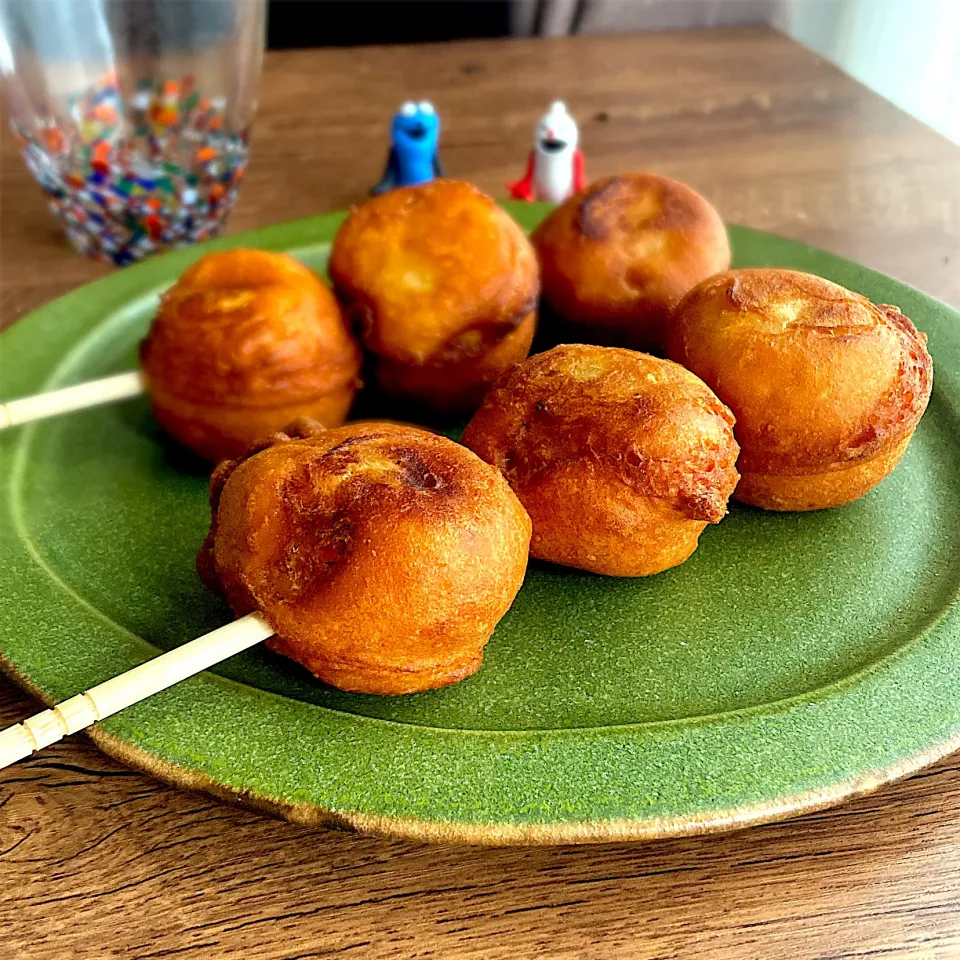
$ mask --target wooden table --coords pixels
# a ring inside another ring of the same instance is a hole
[[[102,756],[80,736],[0,775],[0,955],[21,958],[316,958],[322,957],[595,958],[605,957],[840,958],[960,957],[960,762],[955,758],[844,808],[739,833],[632,846],[502,849],[426,846],[303,829],[165,787]],[[590,175],[647,167],[692,183],[717,204],[724,218],[811,241],[887,272],[960,305],[960,150],[797,45],[765,29],[669,34],[286,53],[268,56],[253,159],[231,231],[307,215],[358,200],[381,173],[388,118],[403,97],[431,97],[444,117],[443,156],[448,170],[502,196],[504,182],[521,174],[533,124],[553,97],[564,97],[579,120]],[[0,245],[0,318],[5,322],[107,270],[69,252],[5,136],[2,146]],[[37,708],[25,695],[0,680],[0,723],[10,723]]]

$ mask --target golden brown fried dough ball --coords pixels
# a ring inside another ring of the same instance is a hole
[[[257,609],[277,632],[269,647],[300,662],[322,680],[346,691],[402,695],[455,683],[481,666],[484,646],[521,586],[527,562],[531,520],[501,475],[470,451],[448,439],[413,428],[384,423],[355,424],[328,431],[301,422],[257,445],[245,458],[220,464],[211,481],[212,527],[197,562],[206,585],[224,593],[238,615]]]
[[[665,345],[666,327],[673,307],[695,284],[730,266],[730,251],[726,231],[717,211],[701,196],[685,184],[649,173],[634,173],[604,178],[591,184],[556,209],[531,236],[540,261],[544,300],[569,324],[577,336],[588,342],[617,345],[642,350],[662,350]]]
[[[731,413],[698,378],[674,363],[624,349],[566,344],[518,363],[500,377],[464,431],[463,443],[501,469],[533,521],[532,556],[610,576],[651,575],[683,562],[691,555],[706,524],[720,522],[739,476],[734,466],[738,452]]]
[[[335,236],[328,270],[335,288],[359,328],[366,347],[376,355],[378,378],[385,389],[443,413],[472,410],[497,375],[511,363],[527,355],[534,331],[539,282],[536,256],[522,229],[488,196],[466,183],[439,179],[428,184],[394,190],[370,200],[352,212]]]
[[[809,510],[842,505],[860,497],[890,473],[902,455],[927,404],[932,386],[932,361],[925,347],[926,339],[896,307],[876,304],[820,277],[788,270],[767,268],[734,270],[710,279],[692,290],[676,310],[668,355],[701,377],[736,414],[736,435],[742,449],[738,467],[742,475],[735,498],[770,510]]]
[[[301,416],[309,416],[330,427],[342,424],[359,384],[360,353],[331,291],[314,273],[286,254],[241,249],[205,255],[164,295],[146,339],[141,343],[140,356],[157,420],[176,439],[205,458],[215,460],[240,455],[253,441]]]

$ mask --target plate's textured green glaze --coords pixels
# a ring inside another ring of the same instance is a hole
[[[325,687],[287,659],[257,648],[105,721],[92,735],[104,749],[170,780],[241,798],[299,820],[409,836],[497,842],[540,842],[641,837],[719,829],[822,806],[904,774],[960,744],[960,316],[941,303],[872,271],[785,239],[734,226],[731,231],[737,265],[776,264],[814,271],[882,302],[896,303],[928,334],[937,371],[933,400],[902,465],[880,487],[850,507],[813,514],[770,514],[736,506],[720,526],[708,529],[691,561],[655,578],[618,581],[532,562],[523,590],[489,644],[484,668],[474,677],[444,690],[399,698],[348,695]],[[192,562],[208,523],[206,471],[164,439],[141,399],[0,433],[0,554],[3,558],[0,653],[12,673],[47,701],[61,700],[227,620],[229,611],[200,587]],[[3,399],[131,368],[159,292],[204,250],[198,247],[125,270],[48,305],[0,337]],[[204,249],[244,245],[289,250],[321,270],[339,215],[330,215],[217,241]],[[544,213],[538,206],[510,207],[528,227]]]

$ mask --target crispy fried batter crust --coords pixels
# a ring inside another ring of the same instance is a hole
[[[719,522],[738,478],[732,414],[700,380],[676,364],[625,349],[566,344],[518,363],[500,377],[465,430],[462,442],[501,470],[530,514],[534,528],[531,552],[537,557],[605,574],[631,576],[658,572],[689,557],[705,524]]]
[[[536,327],[536,315],[532,312],[521,324],[483,354],[451,362],[437,362],[420,365],[410,365],[382,358],[378,364],[378,379],[385,390],[394,396],[406,397],[445,413],[471,413],[476,410],[486,393],[499,374],[511,364],[528,356]]]
[[[409,427],[386,423],[355,424],[328,431],[308,422],[293,425],[256,445],[243,459],[220,464],[211,480],[212,529],[198,556],[198,569],[207,587],[224,594],[238,615],[258,609],[277,631],[269,646],[303,664],[321,679],[342,689],[365,693],[404,694],[454,683],[479,669],[485,644],[520,588],[526,568],[531,528],[527,514],[501,475],[463,447],[446,438]]]
[[[157,419],[176,438],[210,460],[239,454],[260,435],[276,430],[295,417],[310,415],[332,427],[343,421],[359,383],[360,353],[333,294],[316,275],[288,255],[241,249],[204,256],[164,295],[148,335],[140,347],[141,366],[147,378]]]
[[[636,173],[604,178],[592,184],[555,210],[531,236],[540,261],[544,297],[554,310],[573,325],[578,336],[587,341],[645,349],[663,349],[670,311],[690,288],[712,274],[730,267],[730,252],[726,231],[716,211],[706,200],[686,185],[654,174]]]
[[[736,435],[743,451],[738,465],[743,477],[735,496],[747,503],[778,510],[814,509],[851,502],[875,485],[895,467],[928,403],[932,385],[932,361],[926,349],[926,339],[895,306],[879,305],[822,278],[790,270],[762,268],[730,271],[708,280],[690,292],[676,311],[667,353],[702,378],[737,415]]]
[[[380,379],[385,387],[444,411],[466,407],[478,390],[477,373],[482,370],[484,389],[507,364],[518,358],[527,334],[512,337],[509,350],[496,349],[522,325],[533,317],[540,288],[536,256],[521,228],[489,197],[465,182],[439,180],[420,186],[397,189],[370,200],[353,210],[335,237],[328,269],[334,285],[367,346],[380,359]],[[459,394],[449,386],[466,371],[468,375]]]

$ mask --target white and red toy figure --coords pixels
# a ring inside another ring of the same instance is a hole
[[[578,128],[563,102],[555,101],[536,127],[534,137],[534,146],[529,155],[527,169],[524,178],[509,185],[511,196],[515,199],[530,201],[538,200],[561,203],[586,185],[583,155],[578,148]]]

